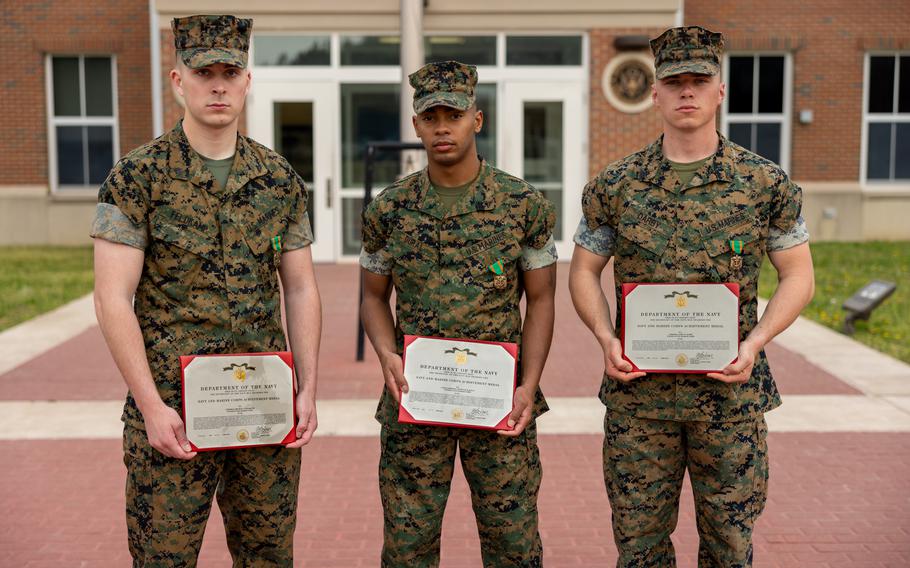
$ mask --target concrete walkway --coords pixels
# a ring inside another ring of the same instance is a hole
[[[857,390],[858,394],[794,394],[786,397],[786,405],[767,415],[771,432],[910,432],[910,366],[801,316],[791,327],[777,338],[774,343]],[[120,439],[122,427],[119,419],[122,405],[120,399],[75,401],[0,400],[0,440],[36,439]],[[5,373],[78,336],[96,325],[91,296],[87,295],[47,314],[0,333],[0,378]],[[548,397],[552,411],[540,419],[540,434],[602,434],[603,407],[595,397],[583,397]],[[376,405],[374,399],[322,399],[319,404],[320,426],[317,436],[377,436],[380,430],[372,415]],[[51,423],[45,418],[49,415],[61,417]],[[551,358],[548,367],[560,365]],[[101,353],[93,354],[104,358],[102,345]]]

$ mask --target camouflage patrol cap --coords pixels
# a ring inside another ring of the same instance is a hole
[[[655,39],[650,41],[650,45],[655,58],[656,78],[661,79],[670,76],[685,73],[694,73],[708,75],[717,75],[720,71],[720,57],[723,52],[724,44],[723,35],[698,26],[688,26],[669,29]]]
[[[243,68],[247,67],[249,42],[252,26],[252,19],[240,19],[230,15],[196,15],[188,17],[176,18],[172,21],[172,28],[175,38],[175,46],[182,61],[192,70],[218,63],[228,64]]]
[[[409,82],[415,90],[413,106],[415,113],[419,114],[434,106],[441,105],[463,110],[469,109],[475,102],[475,86],[477,82],[477,74],[476,67],[455,61],[446,61],[427,64],[409,76]]]

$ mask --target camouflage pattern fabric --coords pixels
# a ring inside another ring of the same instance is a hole
[[[367,257],[380,251],[394,262],[391,274],[396,291],[396,337],[399,354],[402,350],[404,334],[521,343],[521,319],[519,304],[522,293],[520,262],[523,246],[542,250],[550,240],[555,222],[555,208],[543,195],[525,182],[482,162],[481,173],[466,196],[451,209],[444,208],[437,194],[428,191],[430,184],[426,168],[385,189],[363,213],[363,247]],[[498,278],[490,268],[498,261],[502,261],[502,277]],[[537,411],[545,411],[544,399],[538,392]],[[496,281],[505,279],[505,287],[497,288]]]
[[[291,567],[301,458],[301,450],[278,447],[265,447],[200,453],[190,461],[169,458],[151,447],[144,431],[127,425],[124,431],[124,461],[127,467],[126,502],[129,549],[136,568],[195,567],[213,497],[217,498],[223,518],[233,565],[239,567]]]
[[[720,61],[724,48],[724,42],[722,34],[710,31],[699,26],[670,28],[658,37],[650,41],[650,45],[655,58],[656,79],[661,79],[674,75],[689,73],[709,75],[715,75],[720,73]]]
[[[385,568],[429,568],[439,566],[442,523],[457,451],[470,489],[479,532],[484,568],[537,567],[542,566],[542,545],[538,530],[537,498],[542,476],[534,422],[518,437],[501,436],[492,431],[427,426],[398,423],[397,406],[391,396],[385,393],[380,417],[382,425],[379,475],[385,527],[381,566]]]
[[[415,89],[413,107],[417,115],[432,107],[440,105],[463,110],[469,109],[475,102],[475,88],[477,81],[476,66],[463,64],[456,61],[447,61],[428,64],[409,76],[410,85]]]
[[[608,258],[614,256],[615,234],[611,228],[605,225],[601,226],[594,230],[588,228],[586,220],[582,217],[573,238],[575,243],[594,253]],[[770,227],[766,245],[767,252],[784,250],[808,242],[809,234],[805,221],[800,215],[795,226],[785,232],[781,231],[775,227]]]
[[[179,355],[276,351],[287,348],[280,317],[277,270],[282,252],[308,245],[309,239],[288,237],[289,229],[306,216],[306,193],[303,183],[283,157],[249,139],[239,135],[235,160],[226,188],[219,189],[210,171],[203,166],[200,156],[190,147],[179,123],[172,131],[130,153],[117,163],[99,190],[99,211],[91,235],[132,246],[143,243],[135,235],[136,226],[147,230],[143,270],[135,297],[135,310],[143,335],[149,364],[163,402],[179,412],[182,407]],[[123,415],[124,422],[141,429],[145,425],[133,398],[128,396]],[[278,237],[283,244],[277,251],[271,238]]]
[[[228,15],[197,15],[172,19],[172,28],[175,38],[175,47],[182,61],[192,70],[218,63],[222,63],[243,68],[247,67],[250,38],[253,23],[251,19],[243,19]]]
[[[551,240],[555,219],[554,205],[525,182],[485,164],[476,182],[452,209],[444,208],[431,187],[426,169],[405,178],[383,191],[367,208],[363,217],[364,259],[381,252],[393,260],[391,276],[396,292],[396,339],[400,354],[405,334],[521,343],[521,317],[518,305],[523,291],[520,264],[523,246],[542,250]],[[492,432],[398,424],[395,400],[385,391],[375,417],[383,424],[380,486],[385,512],[384,566],[418,567],[438,565],[439,532],[456,447],[461,444],[462,460],[471,489],[482,542],[485,566],[537,566],[541,560],[536,518],[536,498],[541,473],[533,428],[518,438],[503,438]],[[539,388],[532,409],[535,417],[548,410]],[[502,276],[493,273],[491,265],[502,263]]]
[[[616,298],[620,301],[622,283],[663,282],[737,282],[740,288],[740,340],[744,340],[757,323],[757,280],[771,228],[786,234],[799,224],[802,192],[777,165],[721,137],[716,154],[697,171],[690,183],[683,186],[662,152],[662,138],[640,152],[610,165],[585,187],[582,202],[585,220],[591,232],[605,225],[614,231]],[[643,418],[689,421],[731,422],[754,418],[780,405],[780,398],[763,351],[757,357],[750,381],[740,385],[707,380],[700,375],[650,373],[646,378],[625,383],[604,377],[600,398],[611,410]],[[741,267],[735,267],[730,240],[742,241]],[[621,320],[621,313],[616,314],[616,326]]]
[[[306,191],[300,178],[283,158],[251,140],[239,135],[233,166],[225,187],[219,187],[178,124],[172,131],[131,152],[117,163],[100,189],[99,206],[91,236],[144,249],[144,263],[134,302],[152,375],[164,403],[180,412],[182,408],[179,355],[274,351],[287,349],[280,318],[277,273],[281,252],[308,245],[310,240],[290,232],[306,215]],[[127,513],[130,548],[136,566],[194,566],[216,487],[235,566],[290,566],[301,452],[278,447],[206,452],[187,462],[169,458],[148,446],[142,416],[130,394],[123,412],[125,455],[127,470]],[[277,237],[287,245],[277,248],[271,238]]]
[[[763,416],[744,421],[723,423],[666,421],[643,419],[607,410],[604,427],[603,465],[607,491],[612,511],[614,537],[619,553],[617,568],[675,567],[676,561],[670,536],[676,527],[680,494],[687,467],[696,502],[696,520],[700,541],[698,561],[699,568],[744,568],[752,565],[752,529],[766,502],[768,476],[767,427]]]

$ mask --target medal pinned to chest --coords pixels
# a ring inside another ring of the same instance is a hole
[[[730,268],[735,271],[741,271],[743,264],[743,260],[742,256],[743,248],[743,240],[730,240],[729,242],[732,254],[730,261]]]
[[[281,236],[275,236],[271,238],[271,243],[273,252],[274,262],[276,267],[280,265],[282,247]]]
[[[502,290],[506,288],[508,283],[507,278],[504,272],[504,265],[502,259],[499,259],[489,266],[489,270],[494,273],[494,287],[499,290]]]

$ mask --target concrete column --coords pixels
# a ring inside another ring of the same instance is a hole
[[[162,90],[161,48],[158,12],[154,0],[149,0],[150,54],[152,101],[152,121],[153,125],[152,138],[157,137],[164,133]]]
[[[424,64],[423,33],[423,0],[400,0],[400,63],[402,72],[401,85],[400,112],[400,129],[402,141],[418,141],[412,125],[414,89],[409,84],[408,75],[419,69]],[[425,158],[425,153],[421,151],[406,151],[401,153],[401,168],[402,176],[415,172],[424,166]]]

